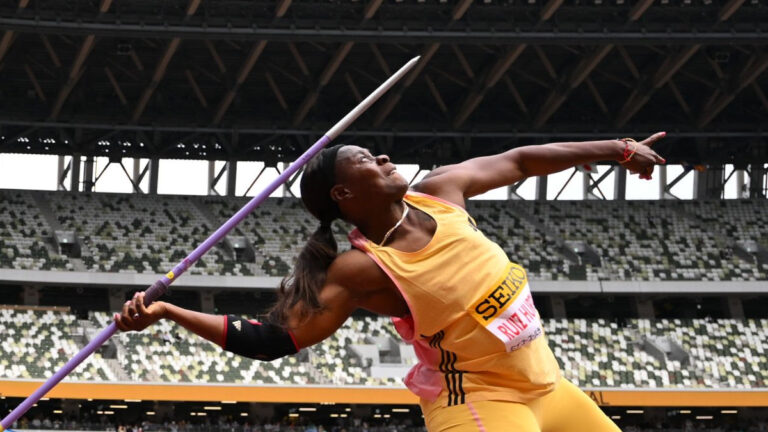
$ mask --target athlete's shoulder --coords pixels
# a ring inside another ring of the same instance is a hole
[[[351,249],[338,255],[331,264],[328,270],[327,277],[327,282],[331,283],[335,283],[353,291],[367,291],[380,289],[383,285],[388,283],[389,279],[373,260],[363,252],[357,249]]]
[[[438,167],[418,183],[412,186],[411,190],[414,192],[428,195],[439,200],[461,208],[466,208],[465,199],[461,187],[461,175],[460,170],[453,168],[455,166]]]

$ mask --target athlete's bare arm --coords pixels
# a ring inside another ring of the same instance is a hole
[[[358,307],[382,314],[399,316],[407,314],[407,307],[386,275],[374,262],[361,251],[354,249],[343,253],[334,260],[328,270],[326,282],[320,292],[319,299],[323,309],[302,320],[296,313],[289,319],[287,327],[291,329],[298,345],[302,348],[310,346],[323,340],[333,334],[349,317]]]
[[[301,321],[296,313],[289,318],[287,326],[291,331],[299,348],[305,348],[321,341],[333,334],[357,308],[364,308],[381,314],[400,316],[407,314],[407,306],[394,288],[391,281],[375,263],[362,252],[358,250],[350,250],[339,255],[330,266],[325,283],[318,297],[324,309]],[[221,345],[224,338],[223,316],[203,313],[185,309],[162,301],[155,302],[148,307],[144,307],[144,293],[137,293],[132,300],[125,303],[121,314],[116,314],[114,318],[119,329],[123,331],[140,331],[161,319],[169,319],[176,322],[190,331],[212,342]]]
[[[547,175],[575,166],[606,160],[621,160],[625,146],[624,142],[616,140],[556,143],[519,147],[497,155],[474,158],[458,164],[448,165],[435,169],[418,184],[414,186],[415,190],[437,196],[463,206],[465,199],[481,194],[492,189],[512,184],[527,177]],[[631,161],[622,165],[632,172],[650,175],[653,165],[665,161],[649,147],[664,136],[664,132],[653,135],[645,140],[638,143],[636,152]]]

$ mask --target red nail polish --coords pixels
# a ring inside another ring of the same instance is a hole
[[[663,137],[666,136],[666,132],[661,132],[661,136]]]

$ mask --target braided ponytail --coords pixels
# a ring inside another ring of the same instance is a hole
[[[277,301],[270,311],[269,316],[271,322],[286,325],[290,312],[298,312],[299,322],[322,310],[323,306],[319,299],[319,293],[325,282],[328,268],[338,254],[338,247],[333,235],[332,222],[341,217],[340,209],[330,195],[330,190],[335,184],[335,163],[337,154],[342,145],[337,145],[323,150],[307,164],[301,180],[300,186],[303,203],[310,213],[321,221],[320,226],[311,235],[297,257],[292,273],[282,280],[279,288]]]

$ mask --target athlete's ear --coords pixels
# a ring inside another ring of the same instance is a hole
[[[330,193],[333,200],[337,202],[353,197],[353,193],[342,184],[335,184],[331,189]]]

